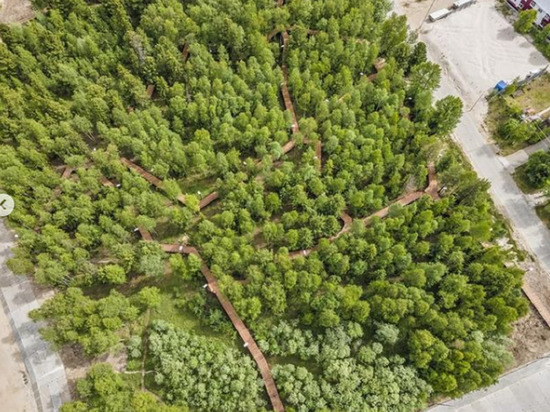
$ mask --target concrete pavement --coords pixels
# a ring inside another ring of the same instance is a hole
[[[514,234],[525,248],[529,252],[538,259],[541,266],[546,272],[550,274],[550,232],[541,221],[534,210],[529,204],[525,196],[517,186],[506,167],[497,154],[495,147],[488,140],[486,134],[481,131],[479,124],[474,113],[464,113],[459,124],[452,136],[453,140],[460,146],[480,178],[488,180],[491,185],[489,191],[497,208],[509,219]],[[443,75],[440,89],[436,93],[437,97],[441,98],[447,95],[460,95],[454,87],[448,76]]]
[[[64,367],[59,355],[51,349],[49,344],[40,337],[39,329],[42,325],[34,322],[27,316],[30,311],[39,307],[41,303],[34,291],[30,278],[22,276],[16,276],[7,268],[6,263],[10,256],[10,250],[13,245],[13,236],[0,219],[0,299],[7,314],[14,338],[19,347],[39,411],[57,411],[63,403],[71,399]],[[21,376],[15,376],[11,379],[21,379]],[[0,364],[0,371],[5,372]],[[4,400],[0,400],[5,405]]]
[[[441,403],[427,410],[426,412],[547,412],[550,408],[550,359],[545,357],[509,373],[500,378],[499,383],[486,389],[473,392],[460,399]]]
[[[427,44],[429,58],[442,66],[442,75],[440,87],[435,93],[435,98],[440,99],[449,95],[459,96],[464,100],[467,106],[472,105],[470,109],[464,112],[460,121],[452,136],[453,140],[460,146],[480,178],[485,179],[490,183],[489,192],[496,206],[503,215],[510,221],[513,234],[522,246],[535,257],[546,274],[550,274],[550,232],[546,226],[539,218],[523,193],[517,186],[509,172],[510,162],[498,155],[498,149],[489,140],[487,131],[482,128],[483,120],[487,112],[487,103],[483,98],[474,104],[478,100],[479,90],[484,84],[470,84],[462,73],[459,65],[449,59],[439,42],[440,38],[433,35],[432,29],[421,32],[420,39]],[[491,86],[486,79],[487,91]],[[476,12],[472,6],[471,12]],[[518,76],[526,73],[517,73]],[[539,60],[535,59],[538,65]]]
[[[550,148],[550,136],[541,141],[527,147],[501,159],[503,163],[511,174],[516,168],[521,166],[527,162],[529,158],[529,156],[536,152],[541,150],[548,151]]]

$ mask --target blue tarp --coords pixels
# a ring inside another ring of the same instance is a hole
[[[502,81],[499,81],[495,87],[495,91],[496,90],[499,92],[505,90],[508,85],[505,81],[501,80]]]

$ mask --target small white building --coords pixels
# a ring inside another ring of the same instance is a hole
[[[537,17],[535,22],[539,27],[543,27],[550,23],[550,0],[506,0],[514,9],[519,10],[526,10],[533,9],[537,10]]]

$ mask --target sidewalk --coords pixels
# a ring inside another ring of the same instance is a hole
[[[501,161],[510,173],[513,173],[516,168],[521,166],[527,162],[529,158],[529,156],[536,152],[541,150],[548,151],[550,148],[550,136],[545,139],[532,145],[518,151],[510,155],[505,157],[501,157]]]
[[[36,402],[38,411],[57,411],[63,403],[70,400],[69,391],[64,367],[58,354],[51,349],[48,343],[43,340],[39,333],[40,325],[29,319],[28,312],[40,306],[29,278],[16,276],[5,266],[10,254],[10,249],[13,245],[12,235],[0,220],[0,295],[1,301],[8,318],[14,338],[20,350]],[[13,376],[9,379],[24,379],[18,376]]]
[[[541,412],[549,411],[550,399],[550,361],[547,356],[501,377],[498,383],[488,388],[471,393],[459,399],[440,403],[425,412]]]

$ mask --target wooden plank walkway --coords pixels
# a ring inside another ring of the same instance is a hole
[[[320,140],[316,142],[315,149],[315,155],[316,159],[318,162],[318,170],[321,171],[322,171],[322,143]]]
[[[281,91],[283,98],[285,109],[291,114],[292,120],[292,134],[295,135],[300,132],[298,118],[294,108],[288,85],[288,68],[286,64],[286,58],[289,42],[289,35],[287,30],[282,33],[282,45],[283,49],[282,62],[281,66],[283,75],[283,82],[281,86]],[[318,170],[321,170],[322,164],[322,142],[317,140],[315,148],[316,157],[319,162]],[[286,154],[296,147],[296,141],[292,139],[283,146],[283,153]],[[303,142],[308,143],[312,142],[306,137]]]
[[[382,209],[362,219],[363,224],[366,225],[372,221],[375,217],[384,218],[387,216],[391,207],[396,204],[400,204],[406,206],[416,201],[424,195],[428,194],[435,200],[439,199],[438,188],[438,184],[435,172],[435,167],[433,163],[429,163],[428,168],[429,173],[428,176],[429,180],[427,188],[423,191],[417,191],[399,198]],[[345,212],[339,217],[344,221],[344,225],[340,232],[328,239],[332,242],[334,241],[351,230],[352,218]],[[311,248],[289,253],[290,258],[294,259],[301,256],[306,257],[318,249],[318,245]]]
[[[249,330],[237,313],[234,307],[227,297],[219,290],[217,279],[212,275],[208,266],[195,247],[175,244],[161,244],[162,250],[168,253],[192,254],[197,256],[201,261],[201,271],[207,282],[207,286],[210,292],[214,294],[237,331],[243,341],[245,346],[249,351],[257,364],[273,408],[276,412],[284,412],[284,407],[280,398],[268,363]],[[151,234],[144,228],[137,228],[145,241],[153,241]]]
[[[522,289],[524,293],[534,307],[541,316],[546,324],[546,325],[550,327],[550,311],[540,298],[538,294],[531,286],[524,283],[522,286]]]
[[[63,178],[67,178],[73,173],[75,169],[67,165],[63,172],[62,177]]]
[[[286,110],[290,112],[292,117],[292,133],[296,135],[299,131],[298,121],[297,118],[292,101],[288,87],[288,68],[285,61],[288,47],[289,43],[289,35],[287,31],[282,32],[282,39],[283,55],[282,60],[283,83],[281,88],[284,102]]]
[[[158,178],[144,169],[139,166],[128,159],[124,157],[119,158],[123,164],[130,169],[133,170],[154,186],[162,190],[163,190],[163,184],[162,180]],[[186,198],[184,194],[180,193],[177,197],[177,199],[180,203],[185,204],[186,202]]]
[[[199,209],[201,210],[216,200],[219,199],[219,193],[216,191],[214,191],[202,199],[199,204]]]
[[[150,183],[158,188],[162,189],[162,180],[161,180],[136,164],[124,157],[119,158],[123,164],[130,169],[135,171]]]
[[[100,178],[100,182],[103,186],[107,187],[111,187],[114,188],[115,186],[110,180],[103,176]]]
[[[151,84],[147,86],[146,91],[147,94],[150,99],[153,97],[155,89],[155,85]]]
[[[186,41],[184,45],[184,47],[182,51],[183,62],[186,63],[189,57],[189,43]]]

